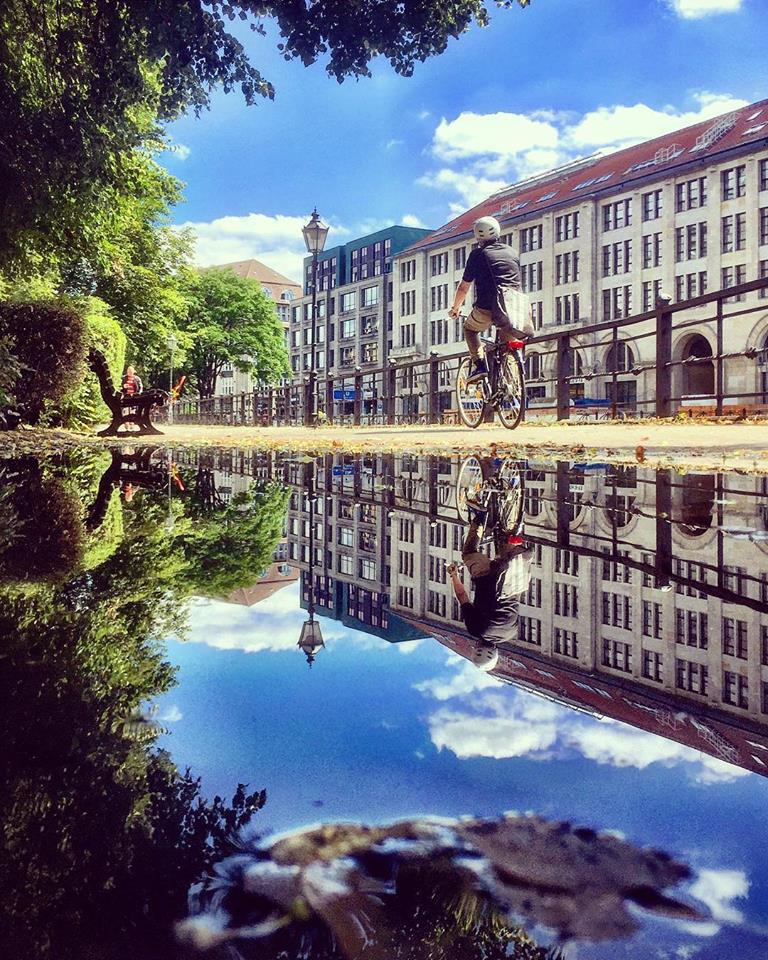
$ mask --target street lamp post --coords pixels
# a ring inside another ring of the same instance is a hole
[[[175,336],[172,332],[167,338],[166,343],[170,353],[169,386],[168,424],[173,424],[173,374],[174,356],[175,350],[178,344]]]
[[[323,250],[329,229],[321,220],[315,207],[308,223],[303,227],[302,231],[307,249],[312,256],[312,277],[311,354],[308,393],[307,402],[305,406],[305,425],[315,425],[315,417],[316,383],[317,379],[316,362],[316,316],[318,255]]]
[[[315,620],[314,587],[314,554],[315,546],[314,542],[315,510],[317,499],[315,480],[315,463],[308,464],[308,475],[306,479],[306,494],[309,504],[309,550],[308,579],[309,583],[308,610],[309,619],[302,624],[298,646],[305,655],[310,669],[315,659],[317,652],[324,647],[324,643],[319,622]]]

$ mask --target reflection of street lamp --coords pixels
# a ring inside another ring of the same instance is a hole
[[[166,344],[170,353],[169,386],[168,424],[173,424],[173,376],[174,354],[176,348],[178,344],[176,337],[172,333],[167,336]]]
[[[309,475],[307,481],[307,497],[309,504],[309,555],[308,576],[309,586],[308,609],[309,619],[303,623],[299,640],[297,644],[304,654],[310,667],[314,661],[316,654],[324,645],[319,622],[315,621],[314,616],[315,609],[314,604],[314,532],[316,495],[315,488],[315,463],[313,462],[307,465]]]
[[[308,251],[312,256],[312,303],[311,326],[311,353],[309,391],[309,397],[305,417],[305,424],[309,425],[314,423],[316,384],[316,358],[315,354],[316,342],[316,310],[317,288],[317,272],[318,254],[323,250],[329,229],[320,219],[318,212],[315,207],[309,222],[302,229],[305,242]]]

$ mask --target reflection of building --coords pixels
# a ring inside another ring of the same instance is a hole
[[[662,734],[748,768],[768,772],[768,551],[768,478],[694,473],[683,476],[642,468],[544,463],[525,465],[525,535],[535,546],[531,586],[522,603],[519,640],[502,656],[497,675],[567,702]],[[459,460],[455,457],[415,457],[409,454],[327,455],[317,461],[240,453],[226,461],[217,453],[216,467],[278,477],[293,488],[287,517],[287,559],[301,570],[303,606],[309,601],[309,507],[305,484],[310,465],[317,497],[314,518],[314,602],[318,612],[390,640],[432,633],[465,653],[468,641],[445,572],[445,564],[459,557],[464,530],[454,507]]]
[[[289,345],[289,330],[291,305],[296,298],[301,296],[301,284],[289,279],[256,259],[241,261],[219,265],[216,269],[225,269],[230,270],[239,276],[257,281],[275,306],[278,318],[285,333],[286,350]],[[225,396],[251,391],[255,385],[250,373],[240,371],[230,364],[226,364],[217,380],[216,396]]]
[[[571,394],[610,398],[613,387],[611,378],[586,379],[613,369],[618,370],[616,398],[630,409],[637,399],[654,397],[654,370],[632,373],[634,366],[655,362],[654,337],[612,345],[611,330],[579,336],[579,326],[650,312],[661,295],[680,301],[768,275],[768,100],[608,155],[596,155],[510,185],[411,246],[396,257],[393,272],[395,312],[392,356],[408,360],[463,350],[462,326],[446,315],[473,241],[472,224],[477,217],[493,214],[502,222],[503,238],[520,251],[523,284],[530,297],[536,326],[544,332],[566,329],[574,333],[574,374],[586,378],[571,381]],[[762,311],[726,321],[728,353],[768,345],[768,306],[761,302],[767,290],[747,295],[744,303],[726,304],[725,314],[765,306]],[[743,395],[743,403],[768,404],[768,357],[764,356],[725,359],[725,392]],[[672,347],[674,361],[718,354],[713,307],[700,307],[674,322],[699,321],[674,333]],[[552,411],[554,399],[554,361],[551,343],[528,351],[528,394],[534,410]],[[698,395],[682,405],[709,404],[715,388],[715,365],[711,362],[673,368],[672,396]],[[452,405],[448,370],[441,379],[441,406]],[[630,328],[633,337],[653,331],[651,322]],[[418,412],[417,400],[403,399],[403,412]]]
[[[234,603],[246,606],[253,606],[273,595],[286,586],[297,581],[299,577],[299,571],[284,561],[273,563],[264,571],[256,582],[250,586],[237,589],[227,597],[228,602]]]
[[[335,376],[348,377],[347,391],[353,390],[355,372],[362,372],[362,410],[368,414],[377,414],[379,398],[374,380],[365,376],[365,372],[386,363],[392,335],[392,258],[407,246],[426,235],[426,230],[393,225],[385,229],[324,251],[318,258],[317,279],[316,369],[321,377],[327,372]],[[290,355],[294,376],[299,377],[311,369],[312,257],[304,260],[304,297],[293,306],[290,333]],[[320,406],[323,410],[331,400],[335,414],[352,412],[352,399],[345,399],[340,380],[337,388],[343,392],[336,398],[320,397]]]

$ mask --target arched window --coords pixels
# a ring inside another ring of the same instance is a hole
[[[695,334],[685,345],[681,359],[685,361],[695,358],[710,358],[702,362],[683,364],[682,391],[684,396],[711,396],[715,389],[715,372],[712,360],[712,349],[706,338],[699,334]]]
[[[605,373],[611,373],[615,372],[624,373],[628,372],[635,366],[634,354],[631,348],[624,341],[618,341],[615,346],[612,344],[607,351],[605,365]]]
[[[288,301],[292,301],[295,297],[294,291],[288,290],[283,290],[281,297],[282,299]]]
[[[262,286],[263,291],[267,296],[271,298],[272,296],[272,289],[266,286]]]

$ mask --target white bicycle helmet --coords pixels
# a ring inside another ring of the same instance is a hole
[[[498,649],[492,644],[479,641],[471,653],[470,660],[474,666],[483,672],[489,672],[496,668],[498,664],[499,656]]]
[[[491,242],[499,238],[501,234],[501,228],[499,223],[494,217],[486,216],[478,219],[473,226],[474,236],[479,243],[486,243]]]

